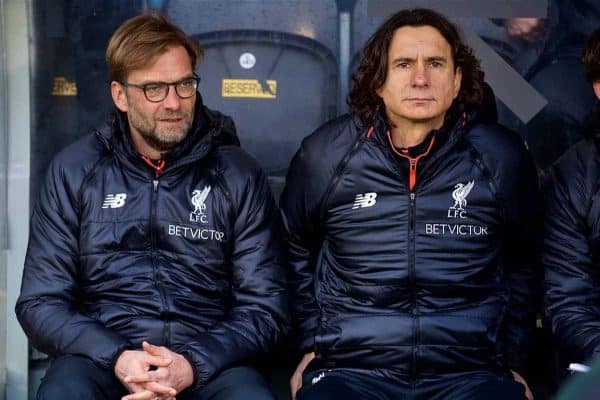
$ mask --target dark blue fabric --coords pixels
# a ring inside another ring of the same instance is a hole
[[[188,400],[276,400],[270,389],[265,377],[255,370],[248,367],[235,367],[222,372],[203,389],[194,391],[184,392],[177,396],[177,399]]]
[[[89,359],[85,357],[67,355],[57,358],[51,364],[43,379],[37,395],[37,400],[116,400],[127,394],[127,391],[111,371],[101,368]],[[221,372],[207,385],[203,388],[195,391],[187,389],[176,396],[181,400],[275,400],[263,375],[249,367],[234,367]]]
[[[402,385],[385,378],[381,377],[370,371],[336,369],[330,370],[315,371],[305,375],[304,383],[298,394],[298,400],[328,400],[334,398],[357,400],[479,400],[525,400],[525,388],[508,374],[476,373],[458,374],[438,379],[427,380],[416,384],[414,387]]]
[[[85,357],[70,355],[66,355],[53,360],[40,384],[37,395],[37,400],[62,400],[66,399],[75,400],[110,400],[119,399],[128,393],[125,388],[111,371],[101,368],[91,360]]]
[[[600,128],[599,109],[596,105],[596,114],[587,130],[586,139],[572,148],[550,169],[549,180],[545,197],[546,208],[542,262],[545,272],[545,309],[553,332],[564,353],[563,358],[568,362],[583,362],[593,357],[600,357],[600,158]]]
[[[521,369],[527,352],[527,340],[534,324],[534,288],[540,279],[536,266],[538,253],[540,204],[535,167],[519,136],[497,125],[480,124],[471,116],[455,125],[445,143],[432,154],[423,168],[417,165],[416,184],[411,194],[402,164],[409,162],[396,156],[390,146],[384,121],[377,120],[372,134],[354,118],[348,116],[330,122],[305,139],[290,167],[286,187],[281,197],[295,327],[300,333],[299,353],[316,352],[316,363],[325,368],[349,368],[376,369],[407,385],[423,377],[486,370]],[[472,182],[463,214],[455,209],[454,190]]]
[[[280,258],[278,212],[266,178],[256,162],[239,148],[231,119],[204,108],[199,101],[194,124],[187,138],[163,158],[167,165],[159,179],[131,145],[123,116],[118,113],[110,123],[62,151],[52,162],[33,213],[21,292],[16,308],[19,320],[35,348],[55,357],[68,354],[86,356],[105,369],[112,369],[118,355],[125,349],[140,348],[143,340],[166,347],[185,356],[194,367],[196,387],[202,386],[223,369],[262,357],[281,336],[287,321],[285,279]],[[200,204],[193,198],[204,190],[206,197]]]

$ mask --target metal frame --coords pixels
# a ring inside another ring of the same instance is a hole
[[[20,289],[20,285],[28,238],[30,159],[30,93],[29,56],[27,2],[20,0],[0,0],[4,15],[2,23],[6,68],[4,76],[6,84],[6,134],[8,145],[7,213],[8,217],[8,247],[6,253],[6,263],[8,267],[6,273],[6,282],[11,282],[6,287],[6,384],[4,393],[9,400],[24,400],[28,398],[28,341],[16,318],[14,308]]]
[[[6,43],[4,30],[0,28],[0,345],[0,378],[0,387],[5,389],[6,383],[6,349],[4,345],[6,342],[6,282],[7,259],[6,252],[8,248],[7,181],[8,138],[7,119],[6,90],[5,41]],[[5,25],[4,3],[0,0],[0,27]],[[0,391],[0,399],[5,399],[4,390]]]

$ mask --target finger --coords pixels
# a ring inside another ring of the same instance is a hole
[[[172,359],[157,355],[145,354],[144,361],[146,364],[155,366],[160,368],[161,367],[167,367],[172,363]]]
[[[142,345],[144,350],[149,353],[153,355],[160,356],[169,356],[170,352],[166,347],[158,346],[153,345],[145,341],[143,341]]]
[[[178,393],[177,392],[174,388],[155,382],[149,382],[144,385],[145,389],[150,391],[153,392],[158,395],[170,397],[174,396]]]
[[[302,369],[301,370],[300,372],[303,372],[311,361],[312,361],[313,358],[308,358],[304,360],[303,360],[301,364]]]
[[[145,390],[143,391],[131,394],[125,396],[120,400],[153,400],[156,398],[156,394],[151,391]]]
[[[125,377],[124,381],[127,383],[136,383],[157,382],[161,380],[161,379],[165,379],[168,374],[167,370],[161,368],[156,370],[136,375],[129,375]]]
[[[290,388],[292,392],[296,391],[301,384],[301,378],[297,375],[299,374],[294,374],[290,380]]]
[[[142,385],[138,384],[132,383],[131,384],[125,383],[125,385],[127,389],[130,393],[136,393],[141,392],[145,390]]]
[[[297,399],[296,398],[296,394],[300,389],[302,385],[302,383],[301,379],[298,379],[294,377],[292,377],[292,379],[290,382],[290,391],[292,399],[293,400]]]
[[[315,357],[315,354],[316,353],[313,352],[305,354],[298,366],[296,372],[300,372],[300,374],[302,373],[307,366]]]
[[[533,395],[529,387],[526,384],[525,388],[526,386],[526,392],[525,394],[527,399],[529,400],[533,400]]]

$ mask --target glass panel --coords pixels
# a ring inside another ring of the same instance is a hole
[[[305,0],[298,2],[283,2],[271,0],[236,3],[236,7],[226,7],[227,1],[174,1],[107,0],[103,1],[33,0],[31,10],[33,44],[32,49],[32,87],[31,200],[35,200],[39,186],[49,162],[58,151],[84,135],[106,118],[112,107],[105,61],[105,48],[112,33],[123,21],[150,6],[161,9],[189,34],[197,38],[206,53],[197,70],[202,79],[199,90],[207,106],[231,116],[235,121],[242,146],[259,161],[268,174],[276,192],[281,189],[289,161],[299,146],[301,139],[337,113],[336,9],[335,1]],[[248,84],[260,88],[249,94],[236,92],[236,88],[249,88]],[[244,53],[247,61],[254,56],[254,63],[241,64]]]

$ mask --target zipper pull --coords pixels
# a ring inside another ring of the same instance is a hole
[[[416,171],[417,160],[412,158],[410,158],[410,170],[412,171]]]
[[[416,183],[417,160],[417,159],[410,158],[409,161],[410,168],[409,169],[409,188],[411,192],[412,192]]]
[[[158,179],[154,179],[153,182],[154,192],[157,192],[158,187],[158,183],[159,183]]]

